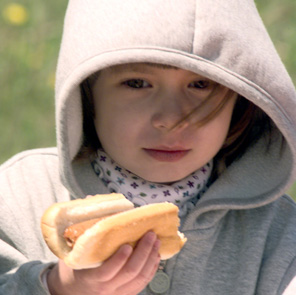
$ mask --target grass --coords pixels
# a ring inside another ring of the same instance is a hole
[[[1,137],[0,154],[0,163],[19,152],[28,149],[55,145],[54,98],[54,76],[62,30],[63,19],[67,1],[52,0],[48,1],[30,0],[18,0],[14,2],[7,0],[1,0],[0,9],[0,32],[1,36],[0,51],[0,130]],[[296,0],[257,0],[257,6],[277,49],[295,84],[296,78],[296,17]],[[290,191],[296,200],[296,183]],[[20,6],[10,6],[15,3]]]
[[[61,36],[61,32],[66,1],[21,1],[17,2],[27,15],[27,19],[23,18],[17,9],[9,15],[7,9],[11,7],[11,1],[2,0],[0,6],[0,32],[2,41],[0,45],[0,129],[1,138],[0,157],[1,162],[16,153],[25,149],[55,145],[54,108],[54,79],[56,63]],[[18,19],[20,23],[15,23]]]

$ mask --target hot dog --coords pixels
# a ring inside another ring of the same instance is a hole
[[[98,222],[110,216],[114,215],[115,214],[111,214],[109,215],[84,221],[68,226],[65,230],[63,236],[65,239],[69,247],[73,248],[77,240],[87,229],[91,227]]]
[[[186,242],[186,238],[178,230],[179,223],[178,212],[178,207],[170,203],[164,203],[152,204],[136,208],[122,194],[110,194],[108,195],[97,195],[86,199],[82,199],[55,204],[48,208],[43,215],[41,222],[42,233],[45,241],[52,252],[59,258],[64,260],[66,264],[74,269],[92,268],[100,265],[113,254],[117,251],[120,246],[124,244],[129,244],[134,247],[139,239],[148,231],[154,231],[161,241],[161,246],[159,252],[162,259],[167,259],[178,253]]]

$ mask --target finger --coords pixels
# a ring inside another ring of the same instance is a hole
[[[125,265],[132,253],[133,249],[130,245],[122,245],[116,253],[102,264],[102,266],[97,269],[96,276],[98,281],[104,282],[109,281],[117,275],[117,274],[122,268]]]
[[[126,264],[122,269],[122,271],[113,279],[120,284],[124,284],[130,281],[136,277],[140,273],[147,261],[152,259],[154,260],[153,264],[154,266],[158,253],[159,247],[159,243],[156,236],[154,232],[149,232],[140,240],[138,245],[134,250],[130,258]]]
[[[149,282],[153,279],[159,267],[160,261],[161,261],[161,257],[158,253],[156,262],[154,266],[152,266],[152,268],[150,272],[150,275],[149,272],[149,268],[147,271],[149,277],[148,281],[149,279]]]
[[[129,281],[132,278],[137,276],[137,275],[141,270],[145,264],[148,258],[153,250],[154,245],[157,239],[156,234],[152,232],[148,232],[148,233],[144,235],[142,239],[139,242],[128,262],[124,267],[124,274]]]
[[[135,279],[139,285],[143,285],[145,286],[151,281],[155,274],[159,266],[160,260],[160,256],[158,252],[160,246],[160,242],[158,239],[155,243],[150,255],[145,264]]]
[[[150,254],[145,264],[141,270],[136,277],[122,286],[117,290],[122,292],[117,294],[137,294],[141,292],[148,284],[153,278],[159,266],[160,260],[160,256],[158,253],[160,242],[157,240],[154,245],[153,249]]]

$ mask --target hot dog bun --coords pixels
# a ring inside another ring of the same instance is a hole
[[[187,240],[182,234],[178,232],[179,221],[178,214],[178,207],[170,203],[160,203],[134,208],[133,204],[120,194],[110,194],[108,195],[97,195],[93,197],[55,204],[46,210],[41,221],[41,227],[44,238],[48,246],[55,255],[64,260],[66,264],[74,269],[92,268],[100,265],[115,252],[122,244],[128,244],[135,246],[137,242],[147,231],[154,231],[161,241],[161,246],[159,252],[162,259],[167,259],[179,252]],[[65,229],[70,225],[94,218],[105,216],[105,215],[115,214],[96,223],[85,231],[77,240],[72,249],[68,246],[63,236]]]

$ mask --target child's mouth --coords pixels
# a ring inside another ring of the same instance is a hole
[[[178,161],[184,157],[188,154],[190,150],[186,149],[178,149],[174,150],[168,149],[148,149],[144,148],[144,151],[151,157],[156,160],[163,162],[174,162]]]

